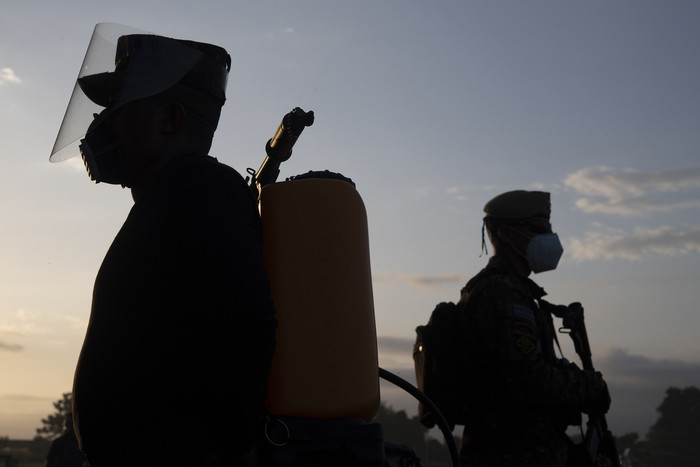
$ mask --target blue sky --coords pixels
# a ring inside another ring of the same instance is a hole
[[[291,160],[282,166],[282,177],[327,168],[353,178],[365,202],[369,222],[375,304],[381,366],[413,379],[411,351],[415,327],[425,322],[437,301],[456,300],[462,284],[488,260],[481,253],[481,209],[488,198],[515,188],[552,191],[554,227],[566,248],[559,270],[534,276],[555,303],[583,302],[596,363],[609,380],[614,401],[608,422],[617,435],[636,430],[643,437],[668,386],[700,385],[700,316],[695,295],[700,281],[700,38],[700,5],[693,1],[492,2],[442,1],[208,1],[196,5],[186,1],[42,2],[6,1],[0,21],[0,139],[4,165],[0,175],[0,211],[3,221],[0,275],[0,434],[29,439],[61,393],[70,390],[72,374],[88,319],[92,282],[103,256],[132,205],[129,192],[113,186],[93,186],[77,159],[50,165],[48,158],[95,23],[108,20],[167,36],[211,42],[226,47],[233,59],[227,100],[211,154],[242,172],[261,163],[265,145],[285,113],[297,106],[316,112],[316,123],[302,135]],[[388,404],[415,413],[415,403],[384,384],[381,393]],[[576,359],[564,336],[566,357]]]

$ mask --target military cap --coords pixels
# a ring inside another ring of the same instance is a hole
[[[551,210],[550,193],[546,192],[536,191],[515,190],[500,194],[489,201],[484,205],[485,218],[490,218],[506,220],[513,220],[526,219],[536,217],[550,218]]]

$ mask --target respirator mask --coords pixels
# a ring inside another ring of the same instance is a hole
[[[563,253],[563,248],[556,232],[555,233],[539,234],[531,238],[528,243],[525,256],[530,267],[534,273],[538,273],[556,269],[559,261]]]
[[[90,178],[97,183],[119,184],[123,187],[132,187],[132,182],[124,158],[120,150],[120,146],[124,141],[119,141],[112,128],[110,119],[104,117],[106,110],[102,114],[96,115],[85,136],[80,142],[79,148],[83,162]]]

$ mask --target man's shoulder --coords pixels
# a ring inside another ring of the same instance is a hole
[[[189,212],[198,217],[205,217],[217,213],[225,215],[230,212],[247,213],[255,218],[257,212],[255,199],[251,190],[240,174],[234,169],[210,156],[192,156],[172,163],[164,169],[146,193],[138,201],[134,209],[139,213],[155,211],[167,216],[169,212],[178,218]]]
[[[212,195],[229,197],[234,196],[253,199],[251,190],[239,172],[232,167],[219,161],[215,158],[210,156],[197,156],[184,161],[173,171],[172,182],[176,189],[192,195],[200,194],[204,196]]]
[[[224,181],[233,181],[240,184],[245,184],[245,181],[238,171],[232,167],[220,161],[213,156],[202,156],[192,157],[183,163],[177,172],[181,176],[188,177],[194,177],[199,178],[203,176],[213,181],[219,180]]]

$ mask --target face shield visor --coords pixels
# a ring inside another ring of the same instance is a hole
[[[190,74],[205,54],[211,54],[212,49],[220,56],[225,56],[224,63],[213,76],[210,72],[203,81],[198,75],[196,87],[220,100],[222,105],[225,98],[225,91],[230,63],[230,59],[224,50],[216,46],[151,35],[125,26],[109,23],[100,23],[95,28],[50,157],[50,162],[59,162],[80,154],[79,146],[80,140],[86,134],[88,127],[95,128],[94,119],[98,113],[100,121],[106,121],[113,112],[129,102],[157,95],[173,87]]]

